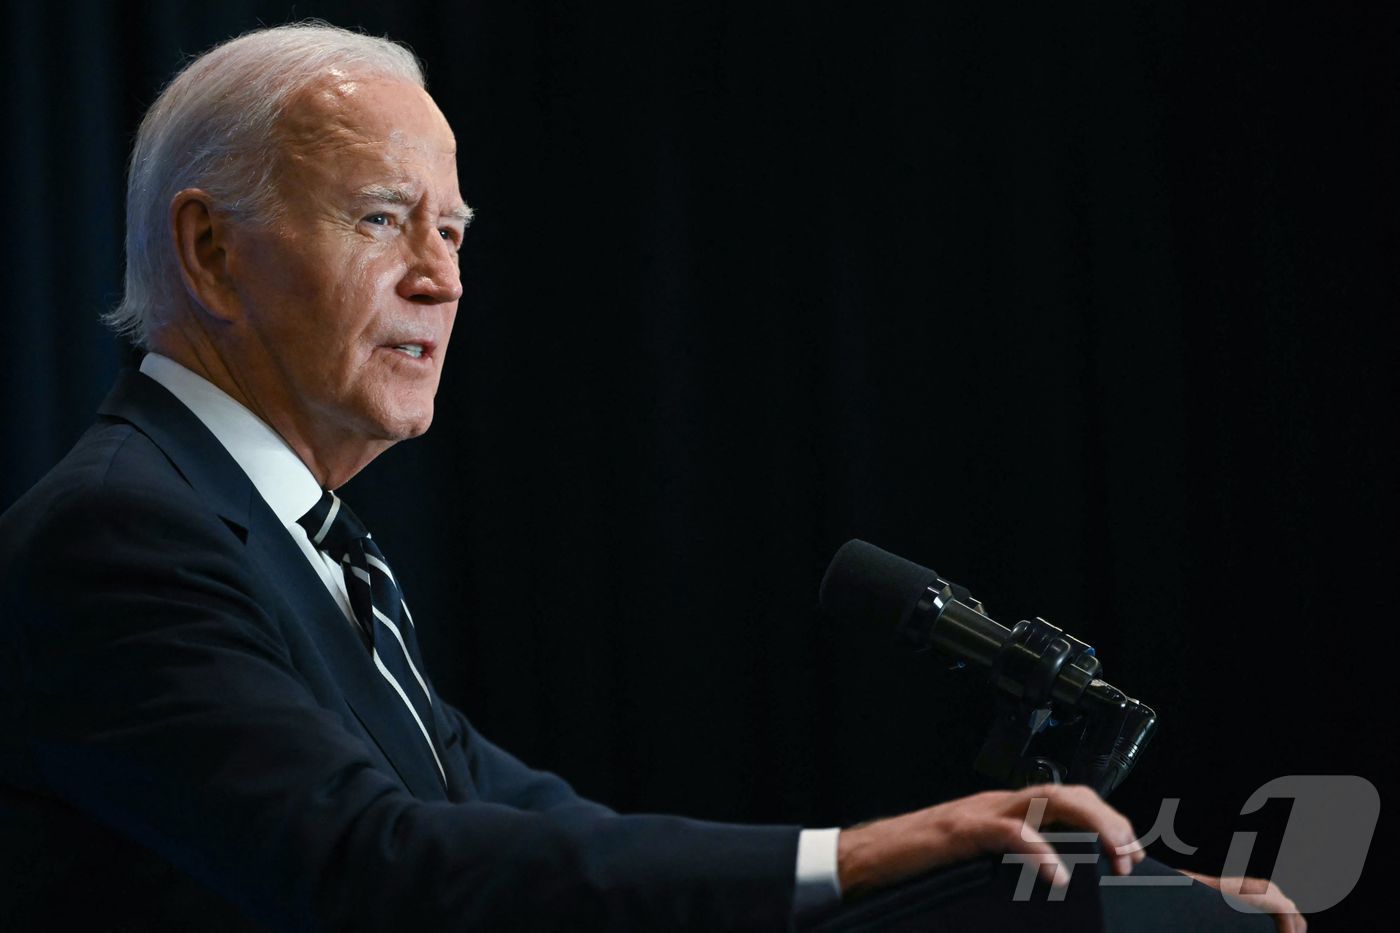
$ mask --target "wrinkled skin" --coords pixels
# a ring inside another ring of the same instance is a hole
[[[409,83],[335,76],[295,99],[279,126],[278,215],[267,225],[234,222],[199,188],[179,192],[172,204],[172,218],[191,309],[157,332],[154,348],[209,379],[274,428],[327,488],[337,488],[390,445],[427,430],[461,290],[457,253],[470,215],[457,188],[454,137],[444,117],[425,92]],[[396,346],[421,347],[417,358]]]

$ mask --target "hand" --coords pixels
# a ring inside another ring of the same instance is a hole
[[[1065,824],[1097,833],[1118,874],[1126,874],[1145,857],[1141,850],[1119,855],[1114,847],[1126,847],[1137,838],[1129,821],[1086,786],[1049,784],[1012,791],[984,792],[903,815],[843,830],[838,837],[838,876],[844,895],[886,886],[928,870],[964,861],[983,854],[1011,852],[1041,856],[1040,873],[1048,882],[1070,874],[1042,834],[1025,823],[1032,799],[1045,799],[1044,824]]]
[[[1236,900],[1257,910],[1272,915],[1279,933],[1305,933],[1308,925],[1294,903],[1271,881],[1249,877],[1230,877],[1220,878],[1183,870],[1181,873],[1220,891],[1229,898]]]

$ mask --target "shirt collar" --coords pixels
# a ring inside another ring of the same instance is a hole
[[[283,524],[291,528],[318,501],[322,493],[319,483],[292,449],[272,428],[241,404],[207,380],[172,360],[157,353],[148,353],[140,364],[140,371],[166,388],[203,423],[245,472],[261,496]]]

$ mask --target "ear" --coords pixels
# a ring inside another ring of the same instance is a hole
[[[170,208],[171,229],[183,283],[194,307],[221,321],[230,322],[240,317],[240,309],[236,293],[228,273],[227,251],[229,228],[227,222],[214,208],[213,198],[201,189],[190,188],[180,191],[173,197]]]

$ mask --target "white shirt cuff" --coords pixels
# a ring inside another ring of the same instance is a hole
[[[793,915],[798,916],[838,903],[841,897],[837,860],[839,828],[825,829],[805,829],[800,831],[797,852],[796,875],[793,903]]]

